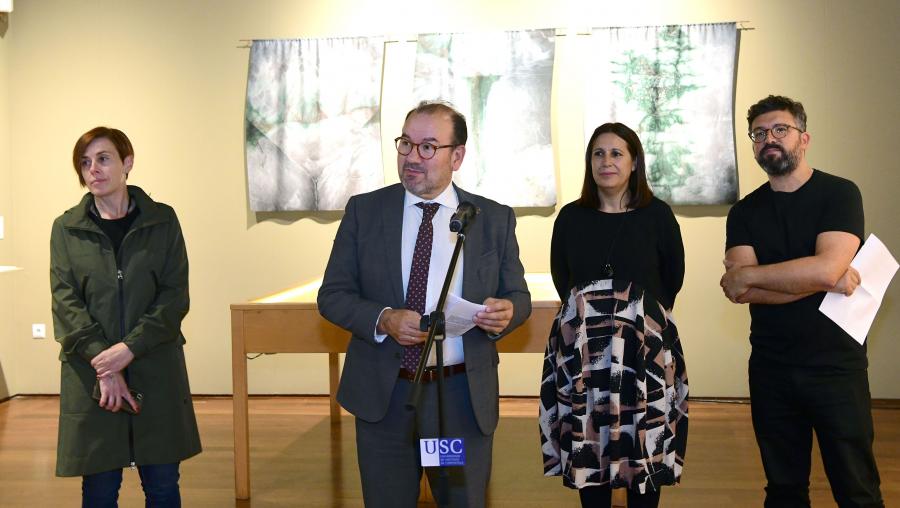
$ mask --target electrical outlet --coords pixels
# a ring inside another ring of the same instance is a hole
[[[32,337],[35,339],[46,339],[46,328],[45,324],[41,323],[32,324]]]

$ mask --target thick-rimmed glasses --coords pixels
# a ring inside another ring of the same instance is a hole
[[[749,138],[755,143],[760,143],[764,141],[770,131],[775,139],[785,138],[791,129],[795,129],[800,132],[806,132],[801,129],[787,124],[777,124],[769,129],[757,128],[748,133]]]
[[[416,147],[418,154],[421,158],[426,160],[434,157],[439,149],[458,146],[457,144],[437,145],[430,142],[414,143],[408,139],[401,136],[394,139],[397,151],[402,155],[409,155],[413,149],[413,147]]]

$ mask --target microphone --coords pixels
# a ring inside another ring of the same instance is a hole
[[[480,213],[480,209],[470,202],[464,201],[459,204],[456,212],[452,216],[449,225],[450,232],[464,233],[469,223],[474,220],[476,215]]]

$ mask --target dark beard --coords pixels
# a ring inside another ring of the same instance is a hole
[[[797,167],[798,159],[797,154],[786,151],[782,146],[768,144],[762,148],[756,157],[756,161],[768,175],[775,176],[783,176],[789,174]],[[764,155],[769,148],[775,148],[781,152],[781,157],[769,156]]]

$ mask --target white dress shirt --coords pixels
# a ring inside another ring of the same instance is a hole
[[[415,204],[423,201],[439,203],[440,207],[432,220],[433,228],[432,250],[429,268],[425,310],[426,315],[435,310],[458,236],[449,230],[449,223],[452,216],[456,211],[459,203],[458,197],[452,185],[448,185],[446,189],[432,201],[425,201],[406,190],[404,202],[401,247],[401,261],[403,290],[405,299],[415,245],[424,211]],[[444,365],[452,365],[464,362],[463,342],[461,336],[454,336],[444,339],[443,357]],[[453,276],[449,292],[461,297],[462,291],[463,256],[461,251]],[[436,365],[434,348],[426,365],[432,366]],[[380,344],[388,335],[375,333],[375,340]]]

